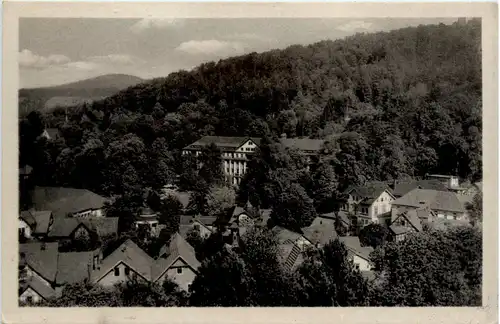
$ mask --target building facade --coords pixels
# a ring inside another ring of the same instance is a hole
[[[213,143],[220,149],[222,154],[223,172],[227,181],[234,185],[239,185],[243,177],[247,171],[247,166],[248,162],[260,143],[260,138],[242,137],[228,137],[206,136],[184,148],[182,154],[185,155],[192,155],[197,157],[201,155],[202,148]]]

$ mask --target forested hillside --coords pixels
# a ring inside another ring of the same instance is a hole
[[[183,172],[179,153],[181,148],[204,135],[276,137],[285,132],[289,137],[304,136],[327,139],[329,151],[336,164],[332,164],[335,170],[344,170],[339,182],[362,182],[366,180],[386,180],[409,176],[417,177],[429,173],[457,174],[464,178],[481,178],[481,26],[479,21],[471,21],[464,25],[430,25],[372,34],[360,34],[337,41],[325,41],[307,46],[292,46],[283,50],[275,50],[259,54],[255,53],[204,64],[191,71],[182,71],[128,88],[101,101],[73,107],[67,123],[61,110],[43,115],[47,127],[59,127],[65,140],[48,143],[43,140],[31,144],[36,134],[37,115],[21,123],[21,162],[34,165],[37,183],[88,188],[104,194],[119,194],[135,186],[158,186]]]

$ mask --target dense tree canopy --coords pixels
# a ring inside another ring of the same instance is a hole
[[[275,50],[259,54],[254,53],[203,64],[191,71],[181,71],[128,88],[109,98],[67,109],[67,117],[56,110],[42,117],[33,115],[21,124],[21,162],[31,162],[40,176],[38,183],[88,188],[107,195],[120,194],[137,184],[157,187],[172,180],[175,174],[183,174],[183,166],[179,164],[180,150],[203,135],[276,137],[282,133],[292,136],[326,137],[344,132],[337,140],[339,151],[329,157],[340,188],[370,179],[387,180],[406,175],[419,176],[429,173],[455,173],[464,178],[476,179],[481,177],[481,80],[480,23],[473,20],[464,25],[429,25],[371,34],[359,34],[341,40],[320,42],[309,46],[292,46],[283,50]],[[24,154],[32,151],[33,139],[39,135],[41,123],[60,129],[63,139],[60,143],[40,144],[41,154]],[[203,179],[210,182],[221,176],[215,168],[200,170]],[[280,164],[270,164],[269,168],[278,169]]]

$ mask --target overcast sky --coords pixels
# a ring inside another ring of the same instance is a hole
[[[327,19],[270,18],[262,19],[171,19],[160,20],[132,19],[60,18],[56,19],[24,18],[20,20],[19,62],[21,87],[34,87],[56,85],[110,73],[124,73],[146,78],[165,76],[172,72],[182,69],[189,69],[201,63],[255,51],[260,52],[275,48],[284,48],[293,44],[310,44],[321,40],[341,38],[359,32],[369,32],[394,29],[422,24],[450,23],[456,20],[452,18],[436,19],[341,19],[337,18]]]

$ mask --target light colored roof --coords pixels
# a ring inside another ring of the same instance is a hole
[[[57,187],[35,187],[32,197],[33,203],[36,210],[49,210],[53,212],[54,217],[66,217],[68,214],[75,213],[91,209],[102,209],[107,199],[90,191],[85,189],[81,189]]]
[[[90,277],[92,263],[94,251],[89,251],[87,252],[71,252],[59,253],[58,268],[56,279],[57,284],[71,284],[83,281],[85,279],[89,279]]]
[[[416,207],[416,208],[423,207],[428,207],[433,210],[439,210],[455,212],[465,212],[464,206],[459,200],[456,194],[452,192],[423,189],[414,189],[405,195],[393,201],[392,205],[400,205]]]
[[[279,243],[282,244],[294,243],[299,239],[303,237],[303,235],[289,230],[285,228],[279,226],[275,226],[272,230],[276,235]]]
[[[56,242],[47,243],[41,242],[34,242],[30,243],[19,244],[19,254],[24,253],[24,259],[27,265],[49,282],[54,282],[56,278],[58,259],[58,243]]]
[[[224,149],[234,150],[238,148],[246,142],[246,141],[251,140],[257,145],[261,144],[260,143],[261,138],[247,137],[234,137],[212,136],[204,136],[195,142],[185,147],[184,149],[199,149],[204,146],[209,145],[213,143],[218,147]]]
[[[302,229],[303,233],[304,233],[304,237],[314,244],[318,244],[323,245],[327,244],[329,241],[333,240],[337,237],[337,233],[335,229],[335,220],[327,218],[320,217],[316,217],[310,226]]]
[[[152,266],[152,280],[155,281],[159,279],[166,270],[179,258],[180,258],[185,262],[195,271],[198,269],[201,264],[196,258],[194,249],[179,233],[175,233],[171,238],[169,242],[168,247],[166,246],[162,247],[158,258]]]
[[[370,253],[374,250],[372,247],[366,246],[367,247],[362,247],[358,236],[345,236],[343,237],[339,237],[339,241],[343,242],[348,250],[352,252],[360,257],[364,258],[365,260],[369,260],[369,257]]]
[[[296,149],[300,151],[320,151],[323,147],[323,145],[325,141],[320,139],[298,138],[281,138],[280,141],[282,145],[288,148],[291,148]]]
[[[154,261],[151,257],[133,242],[132,240],[128,239],[109,255],[105,258],[100,266],[100,269],[93,272],[91,276],[93,281],[97,282],[118,264],[123,263],[130,267],[134,271],[147,280],[151,281],[151,267]]]

